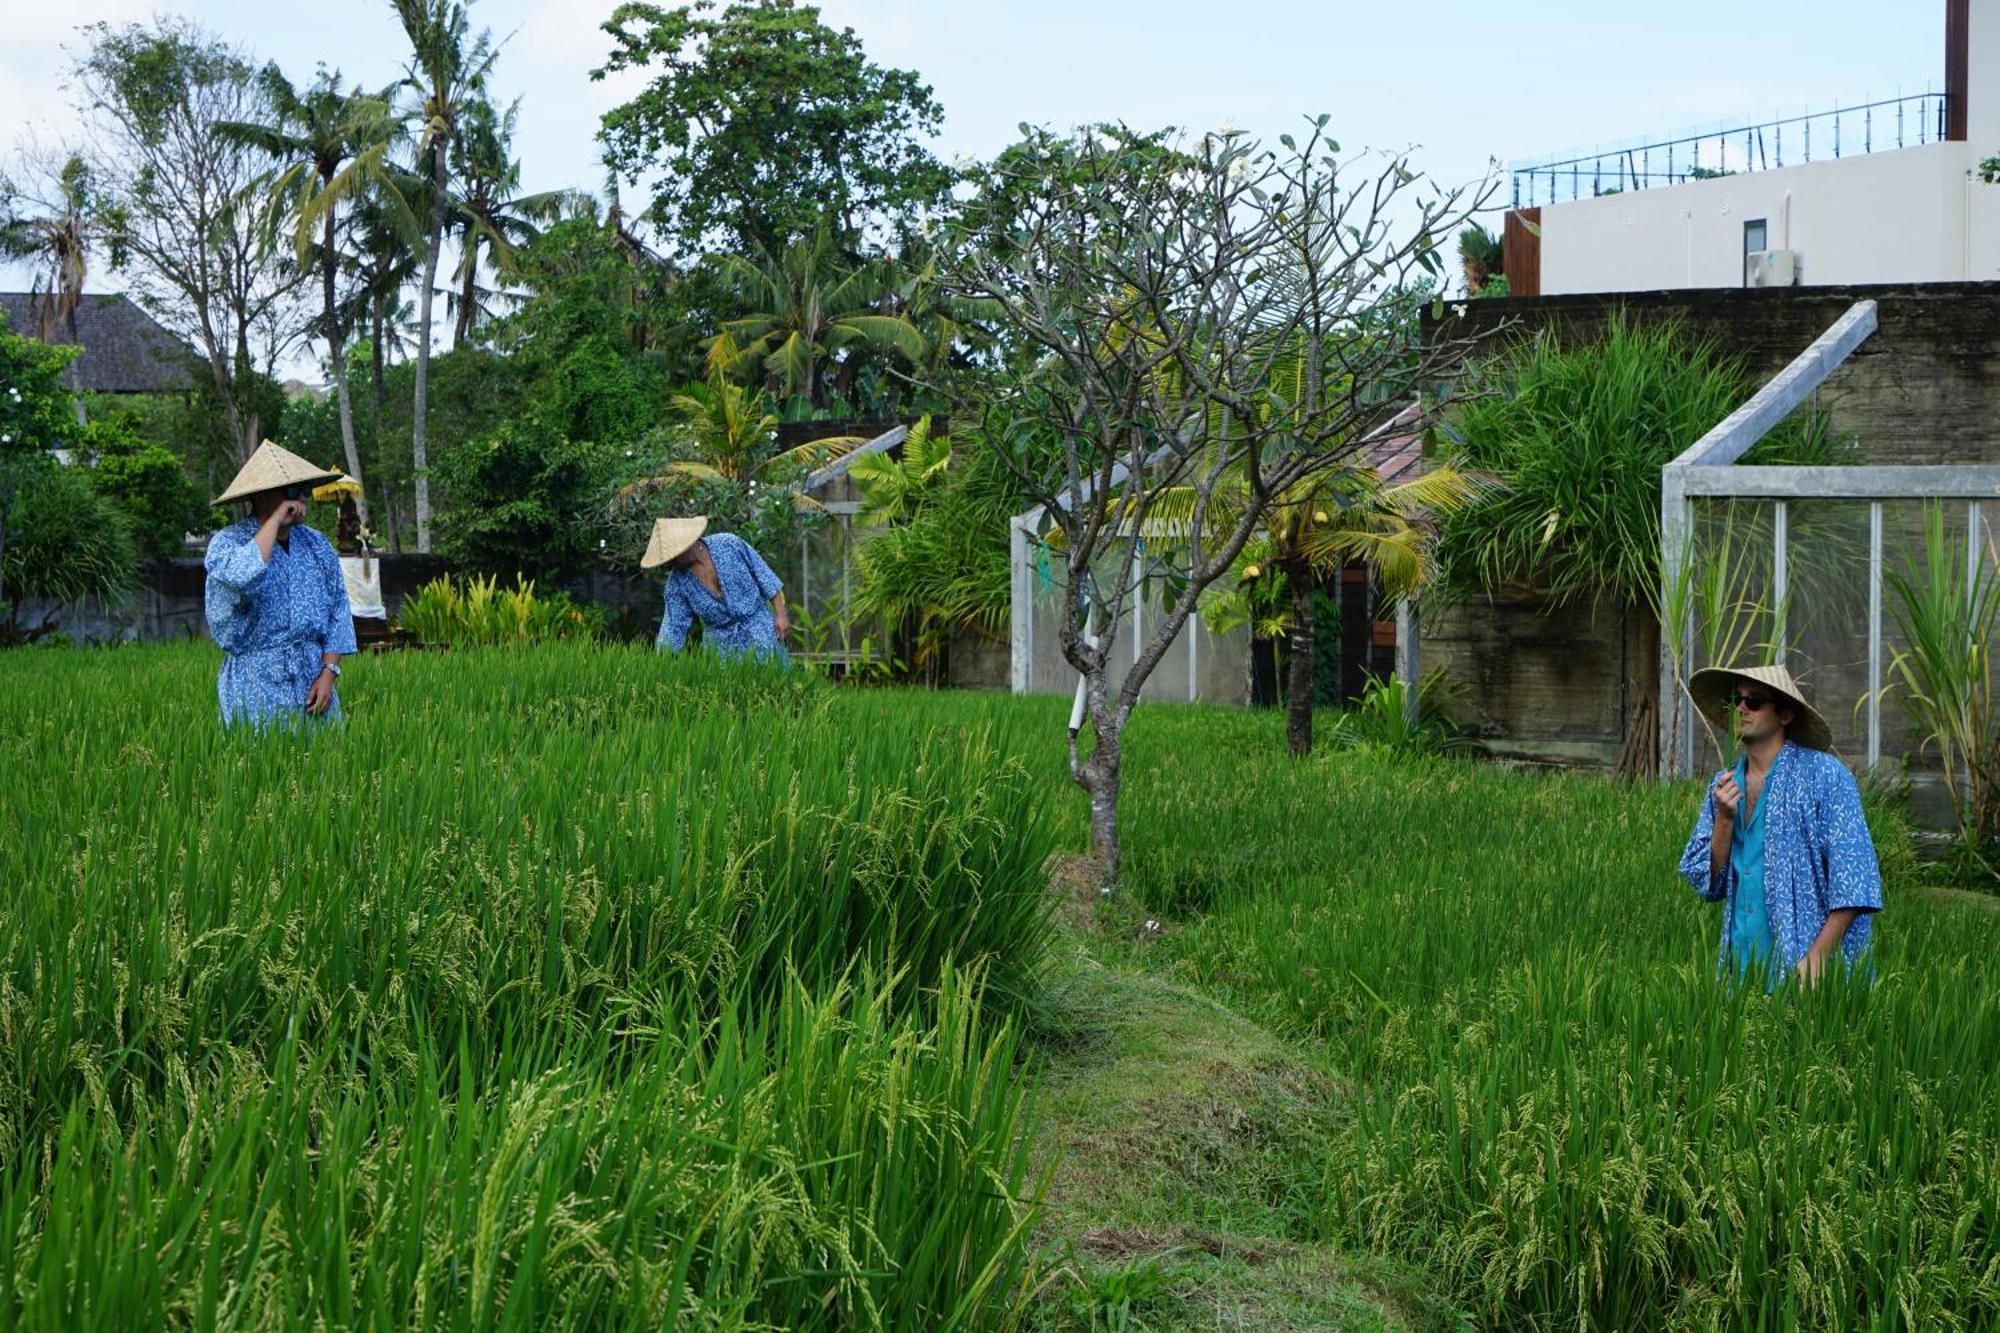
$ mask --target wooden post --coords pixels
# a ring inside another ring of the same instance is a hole
[[[1541,295],[1541,254],[1540,207],[1509,210],[1504,217],[1502,243],[1502,267],[1508,282],[1508,294],[1515,297],[1532,297]]]
[[[1945,119],[1945,139],[1949,141],[1965,141],[1968,137],[1969,43],[1970,0],[1946,0]]]

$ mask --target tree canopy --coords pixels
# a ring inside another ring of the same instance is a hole
[[[787,0],[748,0],[719,7],[712,0],[671,8],[645,3],[622,3],[603,26],[613,39],[613,52],[593,78],[626,71],[648,71],[653,79],[635,98],[605,115],[601,137],[613,168],[629,178],[657,174],[651,216],[664,239],[688,255],[721,246],[774,253],[811,236],[822,215],[831,217],[848,245],[872,225],[904,223],[943,200],[954,174],[918,141],[940,127],[943,111],[918,73],[873,64],[852,29],[829,28],[816,7]]]

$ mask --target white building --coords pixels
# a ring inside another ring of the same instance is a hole
[[[1979,163],[2000,153],[2000,0],[1948,0],[1944,90],[1704,134],[1565,155],[1511,167],[1515,206],[1506,220],[1506,269],[1514,296],[1757,285],[1824,285],[2000,280],[2000,186],[1980,179]]]

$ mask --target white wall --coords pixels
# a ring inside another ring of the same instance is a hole
[[[1798,252],[1802,286],[2000,279],[2000,187],[1977,179],[1978,162],[2000,153],[2000,0],[1969,0],[1967,142],[1939,143],[1544,206],[1541,217],[1542,291],[1546,294],[1742,286],[1743,222],[1765,218],[1769,246]]]
[[[2000,150],[2000,138],[1983,151],[1976,142],[1934,144],[1543,206],[1540,219],[1543,294],[1742,286],[1743,223],[1760,218],[1767,222],[1767,246],[1799,252],[1801,285],[2000,279],[2000,188],[1979,181],[1974,169],[1981,158]]]

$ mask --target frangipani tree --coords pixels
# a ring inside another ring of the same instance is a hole
[[[1062,654],[1083,679],[1089,751],[1070,733],[1071,775],[1089,798],[1092,852],[1107,880],[1117,878],[1122,732],[1142,688],[1206,591],[1233,568],[1276,504],[1303,485],[1350,465],[1366,431],[1385,417],[1385,386],[1431,382],[1454,369],[1471,343],[1449,338],[1414,346],[1384,336],[1366,316],[1382,299],[1439,270],[1439,243],[1484,202],[1491,188],[1437,189],[1395,155],[1344,154],[1318,119],[1305,139],[1271,152],[1233,132],[1190,139],[1105,126],[1068,137],[1035,130],[994,167],[995,180],[968,207],[943,273],[956,296],[993,302],[1026,354],[1010,360],[957,416],[991,422],[982,433],[1062,535]],[[1126,556],[1162,499],[1185,496],[1186,540],[1173,595],[1136,650],[1118,641],[1145,572]],[[1131,663],[1115,680],[1112,663]]]

